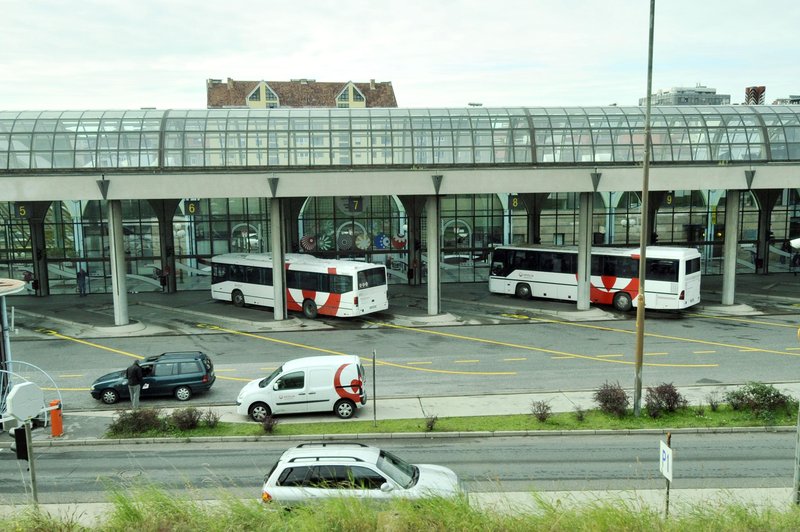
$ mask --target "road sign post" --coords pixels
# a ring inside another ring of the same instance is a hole
[[[659,471],[665,476],[666,480],[665,516],[667,519],[669,512],[669,503],[670,487],[672,479],[672,462],[671,439],[671,433],[667,432],[667,442],[660,441],[660,448]]]

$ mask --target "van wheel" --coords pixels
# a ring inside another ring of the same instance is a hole
[[[613,307],[617,310],[624,312],[630,311],[632,307],[632,300],[630,295],[626,292],[618,292],[613,299]]]
[[[232,293],[232,301],[235,306],[240,307],[244,307],[245,305],[245,299],[241,291],[235,289]]]
[[[119,400],[119,396],[118,392],[113,389],[108,389],[102,390],[101,395],[101,399],[103,403],[108,404],[115,404]]]
[[[334,407],[334,411],[339,418],[343,419],[347,419],[351,418],[354,414],[356,408],[354,403],[348,399],[341,399],[336,403]]]
[[[187,386],[178,386],[174,391],[174,397],[180,401],[185,401],[189,399],[192,395],[191,389]]]
[[[258,422],[262,422],[271,415],[271,410],[266,404],[261,402],[258,402],[251,405],[249,409],[249,415],[254,421]]]
[[[524,283],[521,283],[516,286],[515,293],[516,296],[521,299],[531,299],[531,289],[529,285]]]
[[[306,299],[303,303],[303,312],[306,317],[310,319],[315,319],[318,315],[318,309],[316,303],[310,299]]]

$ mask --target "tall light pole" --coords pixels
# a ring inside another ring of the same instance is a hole
[[[642,376],[644,337],[645,291],[646,257],[646,248],[649,236],[648,211],[649,181],[649,174],[651,143],[651,105],[654,23],[655,0],[650,0],[648,59],[644,151],[644,156],[640,224],[639,291],[637,299],[636,328],[635,375],[634,394],[634,414],[637,418],[641,412]]]

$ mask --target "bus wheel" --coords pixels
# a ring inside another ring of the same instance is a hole
[[[240,307],[244,307],[245,305],[245,299],[241,291],[235,289],[232,293],[232,301],[235,306]]]
[[[315,319],[318,314],[318,309],[316,303],[310,299],[306,299],[303,303],[303,312],[306,317],[310,319]]]
[[[525,299],[530,299],[531,295],[531,289],[529,285],[524,283],[521,283],[516,286],[515,294],[518,298]]]
[[[618,292],[613,299],[613,307],[617,310],[627,312],[632,309],[632,301],[631,297],[628,293],[624,292]]]

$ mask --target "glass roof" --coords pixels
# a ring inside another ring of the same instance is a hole
[[[68,111],[0,111],[0,171],[30,171],[157,168],[172,170],[210,168],[264,168],[463,166],[627,164],[643,161],[645,108],[637,107],[495,108],[478,107],[442,109],[367,108],[363,109],[257,109]],[[800,106],[657,106],[652,108],[652,162],[657,163],[714,163],[720,161],[800,161]]]

